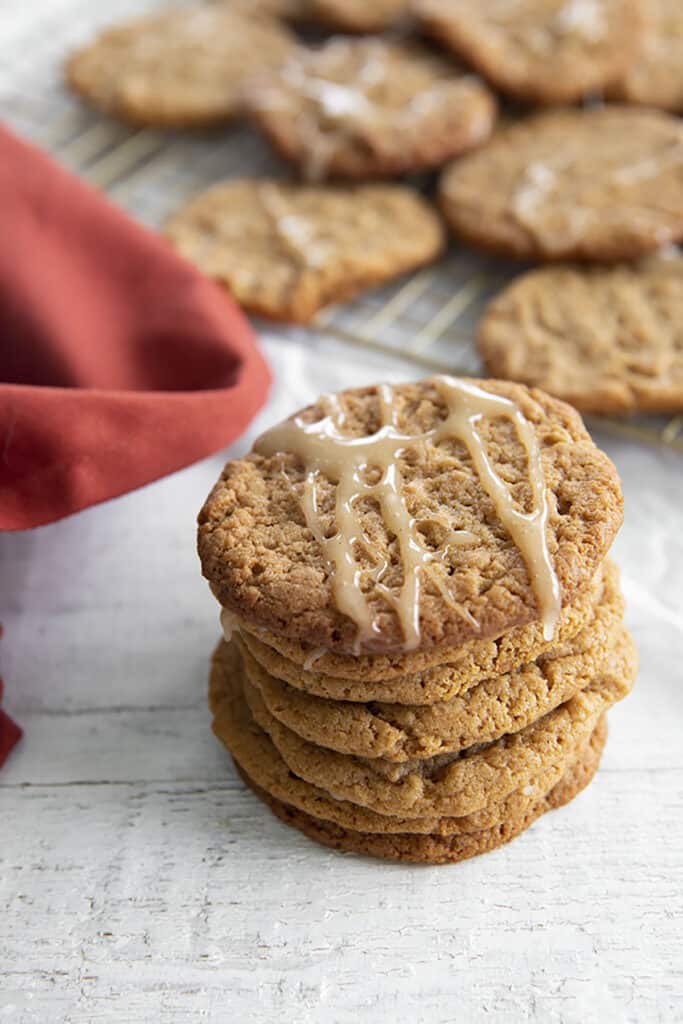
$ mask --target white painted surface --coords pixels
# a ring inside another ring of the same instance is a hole
[[[683,462],[677,454],[601,439],[624,474],[628,519],[617,544],[629,598],[629,616],[644,662],[636,692],[611,715],[611,734],[603,766],[593,786],[568,808],[548,816],[508,847],[460,866],[429,868],[389,865],[326,851],[279,823],[244,788],[210,732],[204,694],[207,657],[218,632],[216,608],[200,576],[194,549],[194,515],[224,460],[226,452],[146,489],[33,533],[0,537],[0,617],[6,628],[0,650],[10,709],[26,728],[26,737],[0,775],[0,1020],[20,1024],[115,1022],[386,1022],[647,1022],[683,1020],[683,680],[682,676]],[[249,435],[328,387],[412,375],[411,368],[354,353],[326,339],[300,345],[271,338],[266,347],[279,375],[272,401]]]

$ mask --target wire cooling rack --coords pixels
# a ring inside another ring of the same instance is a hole
[[[220,179],[247,174],[279,173],[284,169],[260,139],[242,126],[208,134],[183,134],[145,129],[136,131],[89,111],[64,89],[61,70],[65,55],[105,24],[166,5],[161,0],[30,0],[22,5],[0,0],[0,112],[13,128],[53,152],[57,158],[149,226],[156,227],[190,195]],[[430,371],[475,374],[482,369],[473,340],[478,320],[489,298],[519,270],[464,249],[454,249],[438,264],[387,287],[370,292],[354,302],[326,310],[316,319],[313,329],[334,335],[349,344],[401,356]],[[642,417],[625,420],[588,418],[598,429],[683,451],[683,415],[674,418]]]

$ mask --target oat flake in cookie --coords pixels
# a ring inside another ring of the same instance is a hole
[[[636,258],[683,237],[683,121],[661,112],[609,106],[601,109],[549,112],[533,116],[500,131],[480,151],[465,156],[445,170],[439,185],[442,210],[456,235],[486,249],[519,258],[555,260],[568,259],[611,261]]]
[[[391,42],[379,38],[353,39],[339,37],[317,49],[301,48],[277,70],[260,76],[248,94],[248,107],[255,125],[262,130],[279,153],[299,168],[303,176],[313,181],[332,177],[358,179],[395,176],[440,166],[450,158],[481,143],[489,136],[495,117],[496,104],[492,94],[475,76],[414,44]]]
[[[588,269],[572,266],[544,268],[525,274],[503,291],[489,306],[479,328],[478,345],[491,374],[538,386],[588,412],[622,414],[640,411],[677,413],[683,411],[683,260],[676,252],[666,257],[654,257],[635,265]]]
[[[135,124],[186,127],[207,125],[228,120],[241,113],[243,88],[246,79],[264,68],[280,64],[295,48],[295,39],[286,28],[274,20],[251,16],[244,5],[223,2],[187,4],[107,28],[92,42],[75,52],[66,63],[67,83],[85,99],[102,110]]]
[[[500,90],[520,99],[553,104],[570,103],[589,93],[602,90],[626,71],[639,51],[644,31],[640,0],[486,0],[480,4],[467,0],[414,0],[414,8],[423,29],[479,71]]]
[[[416,191],[402,186],[371,184],[352,187],[308,186],[263,179],[240,179],[216,185],[194,198],[171,218],[165,231],[178,250],[206,273],[224,284],[245,309],[274,319],[301,322],[309,321],[322,306],[345,299],[367,288],[436,259],[444,244],[444,230],[436,212]]]
[[[445,377],[409,384],[358,389],[329,396],[264,434],[248,457],[228,464],[200,514],[199,549],[203,570],[219,602],[254,627],[348,655],[453,645],[491,637],[538,619],[550,638],[562,608],[590,584],[621,523],[622,500],[618,477],[610,460],[594,446],[576,411],[539,391],[495,381],[467,381]]]

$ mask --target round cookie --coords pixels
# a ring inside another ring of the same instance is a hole
[[[213,731],[232,755],[241,773],[272,797],[315,817],[356,831],[392,834],[401,833],[451,835],[479,831],[523,816],[559,782],[564,770],[564,765],[548,765],[535,775],[533,783],[511,793],[500,802],[490,804],[473,814],[457,817],[434,816],[419,818],[386,816],[350,802],[336,800],[324,791],[293,774],[266,733],[255,723],[243,695],[244,671],[237,648],[231,644],[221,643],[213,655],[210,678],[210,703],[214,714]],[[604,715],[597,730],[604,728]],[[579,760],[585,752],[585,748],[579,754]]]
[[[555,646],[569,642],[592,618],[603,591],[602,566],[586,590],[562,610],[552,641],[544,639],[542,623],[536,622],[509,630],[496,639],[472,640],[456,648],[443,647],[409,651],[398,655],[384,654],[349,657],[295,643],[260,628],[256,636],[236,617],[224,611],[222,617],[228,626],[226,640],[236,632],[251,655],[269,674],[293,687],[314,695],[334,700],[363,702],[374,701],[412,705],[428,705],[448,700],[467,691],[481,680],[508,672],[535,660]]]
[[[562,779],[547,796],[527,809],[523,816],[505,821],[477,832],[433,835],[365,833],[346,828],[309,815],[278,800],[259,788],[238,765],[238,769],[243,779],[282,821],[297,828],[310,838],[335,849],[386,859],[429,864],[454,863],[494,849],[508,842],[524,831],[540,816],[569,802],[590,783],[598,768],[606,737],[604,717],[596,728],[585,752],[567,771]]]
[[[393,42],[378,38],[352,39],[339,37],[316,49],[300,49],[278,69],[259,77],[250,88],[247,103],[253,120],[280,154],[299,168],[303,176],[312,181],[328,178],[362,179],[395,176],[440,166],[450,158],[484,141],[490,135],[497,107],[491,93],[478,79],[414,44]]]
[[[570,266],[535,270],[517,279],[490,304],[479,327],[478,346],[490,373],[540,387],[587,412],[622,414],[640,411],[677,413],[683,411],[683,259],[678,255],[667,258],[652,258],[639,265],[625,265],[607,269],[586,269]]]
[[[516,733],[507,735],[489,744],[478,744],[459,754],[449,754],[398,764],[377,758],[370,760],[333,752],[302,739],[271,716],[255,688],[244,678],[244,694],[256,723],[267,732],[286,764],[295,775],[325,791],[338,800],[347,800],[384,815],[408,817],[464,816],[503,800],[511,793],[533,783],[536,775],[547,769],[567,768],[576,757],[605,710],[628,694],[635,678],[637,658],[633,641],[624,628],[598,676],[588,687],[542,718]]]
[[[415,0],[414,6],[422,28],[474,67],[501,91],[523,100],[560,105],[570,103],[593,91],[601,91],[626,71],[639,51],[644,31],[640,0],[516,0],[490,0],[482,4],[472,4],[470,0]]]
[[[679,0],[648,0],[646,8],[646,29],[641,51],[619,82],[609,90],[610,96],[624,102],[665,109],[675,112],[683,112],[683,7]]]
[[[242,96],[245,80],[260,70],[280,64],[295,48],[295,39],[279,22],[251,15],[238,5],[233,6],[227,2],[187,4],[105,29],[95,40],[73,54],[66,64],[66,77],[69,85],[94,106],[134,124],[185,127],[208,125],[228,120],[242,113]]]
[[[441,207],[455,234],[483,248],[517,258],[547,260],[573,259],[607,261],[636,258],[683,236],[683,123],[667,114],[628,107],[607,107],[599,109],[549,112],[529,117],[501,131],[479,152],[467,155],[444,171],[440,185]]]
[[[242,179],[215,185],[194,198],[172,217],[166,226],[167,235],[182,254],[230,289],[237,302],[251,312],[279,320],[309,322],[319,309],[434,260],[444,246],[444,229],[434,209],[415,191],[400,185],[306,186],[265,179]]]
[[[269,713],[297,735],[317,745],[345,754],[400,762],[463,750],[475,744],[491,742],[506,734],[518,731],[549,712],[591,683],[598,674],[616,640],[624,603],[619,590],[617,567],[610,566],[607,575],[605,593],[593,619],[574,639],[518,670],[485,680],[460,697],[428,706],[406,706],[395,704],[360,704],[322,699],[293,688],[265,672],[239,643],[248,680],[257,689]]]
[[[408,649],[404,624],[395,605],[404,579],[404,553],[374,502],[356,504],[360,591],[372,619],[372,636],[359,647],[358,621],[341,611],[322,540],[308,527],[301,501],[307,490],[303,465],[295,453],[268,452],[284,428],[289,434],[330,423],[330,402],[356,449],[378,430],[388,400],[402,448],[390,470],[401,482],[401,509],[418,528],[425,555],[433,560],[433,571],[425,574],[413,608],[419,647],[443,648],[502,636],[506,631],[544,618],[536,586],[520,548],[516,545],[469,452],[483,458],[505,493],[511,515],[532,515],[529,455],[517,432],[523,423],[526,437],[537,446],[538,481],[546,508],[542,518],[533,512],[547,550],[547,566],[556,576],[558,596],[564,608],[589,586],[622,521],[622,498],[617,472],[608,458],[595,447],[575,410],[541,392],[504,382],[435,378],[417,383],[349,390],[322,400],[259,439],[254,452],[227,465],[200,513],[198,545],[203,571],[221,605],[236,613],[252,631],[262,627],[278,635],[344,654],[400,652]],[[495,411],[477,417],[477,447],[471,448],[438,432],[451,429],[451,399],[458,410],[467,399],[482,408],[483,395]],[[316,478],[317,508],[323,533],[335,533],[335,486],[321,471]],[[382,565],[381,581],[374,568]]]

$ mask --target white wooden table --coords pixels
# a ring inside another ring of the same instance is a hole
[[[569,807],[548,816],[508,847],[458,866],[431,868],[390,865],[327,851],[279,823],[243,786],[210,730],[205,695],[208,656],[218,636],[217,612],[194,553],[194,516],[229,453],[223,453],[135,493],[36,532],[0,537],[0,669],[6,681],[8,706],[27,734],[0,774],[0,1022],[30,1024],[183,1024],[194,1021],[270,1024],[430,1024],[527,1021],[599,1024],[683,1021],[683,455],[600,436],[623,475],[628,517],[615,549],[623,568],[629,620],[641,650],[642,668],[634,695],[610,715],[610,740],[595,783]],[[113,197],[153,224],[191,182],[228,173],[239,156],[233,142],[176,141],[158,157],[154,132],[119,140],[119,128],[89,122],[57,88],[57,68],[66,48],[100,22],[161,0],[94,3],[89,0],[0,1],[0,48],[0,105],[10,89],[12,122],[111,189]],[[269,406],[235,450],[244,451],[257,431],[324,391],[358,383],[414,377],[416,368],[321,337],[291,333],[264,341],[278,378]],[[132,163],[140,158],[159,171],[146,185]]]

